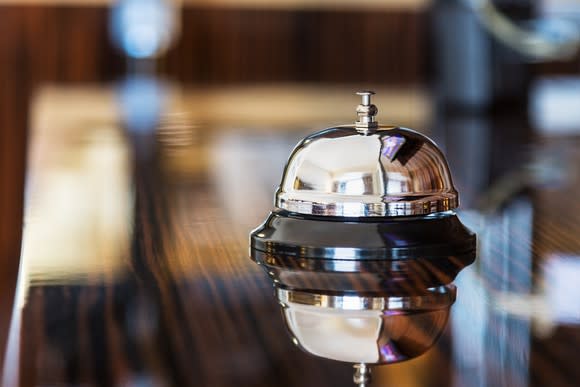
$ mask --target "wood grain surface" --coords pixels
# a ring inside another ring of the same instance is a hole
[[[270,279],[248,256],[248,232],[266,218],[287,155],[300,137],[313,130],[308,121],[274,125],[268,131],[254,127],[249,116],[242,127],[223,122],[195,121],[195,92],[178,92],[182,99],[151,122],[151,126],[132,127],[120,112],[119,101],[110,89],[92,88],[72,90],[53,88],[33,100],[23,250],[16,302],[4,369],[5,386],[352,386],[352,366],[314,357],[297,349],[286,331]],[[415,360],[374,369],[374,386],[575,386],[580,379],[576,359],[580,343],[580,325],[577,300],[569,296],[579,289],[565,274],[578,272],[580,216],[577,200],[580,184],[578,142],[574,137],[550,138],[526,134],[524,139],[510,141],[511,161],[490,174],[490,159],[464,158],[451,162],[458,186],[477,186],[476,171],[492,176],[481,191],[466,190],[466,203],[459,217],[479,235],[479,260],[457,277],[458,297],[445,333],[435,348]],[[442,133],[436,126],[425,124],[450,155],[454,146],[466,146],[476,133],[470,130],[457,137],[450,123]],[[505,137],[492,135],[515,121],[498,120],[489,135],[492,139],[478,143],[486,152],[508,146]],[[243,103],[251,94],[224,89],[223,93]],[[410,99],[408,103],[420,107],[422,99]],[[259,110],[254,116],[255,123],[262,122]],[[349,96],[337,106],[349,105]]]
[[[188,6],[181,10],[179,39],[159,63],[159,73],[182,82],[198,84],[298,81],[345,82],[367,82],[404,85],[421,83],[427,79],[426,42],[427,15],[425,10],[400,8],[382,10],[348,9],[283,9],[234,7]],[[19,61],[22,66],[27,66],[27,78],[33,86],[43,82],[88,82],[116,80],[123,75],[126,65],[123,53],[112,43],[110,31],[110,11],[106,6],[52,5],[0,5],[0,26],[3,36],[0,44],[8,45],[21,40]]]

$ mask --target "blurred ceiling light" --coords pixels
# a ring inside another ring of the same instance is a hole
[[[134,59],[145,59],[157,57],[165,53],[178,33],[179,29],[179,21],[176,2],[169,0],[119,0],[113,5],[111,13],[111,32],[113,40],[126,55]]]

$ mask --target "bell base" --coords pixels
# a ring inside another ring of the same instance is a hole
[[[476,236],[462,224],[454,213],[438,216],[359,219],[332,217],[318,217],[298,215],[284,211],[273,211],[262,226],[251,233],[251,256],[253,260],[263,266],[272,278],[289,289],[316,291],[346,291],[361,292],[408,291],[442,285],[452,282],[459,272],[475,260],[476,252]]]

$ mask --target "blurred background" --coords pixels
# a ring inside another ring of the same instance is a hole
[[[314,85],[346,85],[350,89],[363,87],[418,91],[427,103],[414,110],[414,115],[424,117],[427,112],[459,113],[472,116],[510,112],[527,114],[530,108],[538,122],[553,119],[559,120],[556,130],[572,126],[569,121],[578,113],[559,114],[562,100],[577,101],[577,83],[571,82],[580,70],[579,38],[580,6],[576,0],[413,0],[315,1],[287,0],[270,2],[259,0],[77,0],[0,0],[0,31],[1,127],[3,150],[3,185],[21,184],[22,172],[8,161],[14,158],[21,167],[25,136],[30,120],[30,99],[45,85],[78,85],[116,83],[133,74],[150,76],[183,89],[200,90],[214,86],[266,86],[275,84]],[[561,80],[564,75],[567,82],[544,82],[545,78]],[[398,109],[386,108],[383,114],[397,114]],[[260,108],[244,106],[238,110]]]
[[[406,125],[430,134],[447,153],[465,204],[472,205],[475,193],[487,186],[520,156],[509,147],[548,135],[574,134],[580,120],[580,26],[580,2],[575,0],[338,0],[274,0],[0,0],[0,187],[2,255],[18,256],[18,252],[22,204],[27,135],[34,120],[35,102],[64,98],[58,109],[69,116],[67,97],[85,107],[70,109],[86,116],[91,110],[91,90],[116,90],[116,109],[128,126],[146,128],[157,123],[169,111],[190,126],[207,124],[257,129],[299,128],[303,131],[351,121],[349,91],[368,87],[380,91],[381,122]]]
[[[71,202],[82,195],[110,204],[130,191],[130,162],[147,164],[154,146],[171,181],[189,180],[201,170],[210,170],[211,184],[245,237],[247,230],[262,220],[290,149],[304,134],[335,124],[353,122],[358,101],[351,92],[365,88],[378,90],[379,121],[412,127],[432,136],[447,155],[470,227],[477,229],[485,245],[478,279],[464,281],[463,287],[478,297],[487,282],[489,289],[506,285],[505,292],[535,293],[542,285],[531,276],[561,281],[579,268],[580,240],[569,232],[574,227],[560,219],[578,214],[564,203],[580,195],[577,152],[580,137],[580,0],[153,0],[0,0],[0,259],[4,263],[0,275],[0,344],[5,345],[20,253],[26,180],[26,196],[57,185],[38,176],[44,169],[78,166],[75,184],[63,188]],[[502,335],[516,337],[516,353],[485,342],[486,332],[482,326],[475,339],[460,327],[473,326],[473,308],[459,306],[453,325],[457,341],[442,354],[456,357],[455,385],[502,385],[494,380],[506,378],[514,385],[528,385],[528,360],[543,365],[530,350],[578,338],[579,310],[569,310],[571,294],[579,294],[578,286],[540,293],[567,306],[544,320],[512,305],[512,298],[502,299],[498,313],[487,320],[502,327]],[[51,222],[36,230],[35,249],[27,254],[47,254],[44,260],[36,260],[38,272],[58,271],[58,263],[45,249],[45,241],[62,234]],[[100,223],[104,243],[127,246],[129,237],[112,231],[130,228],[125,224]],[[126,220],[133,207],[77,208],[69,213],[104,218],[107,210]],[[508,376],[502,374],[505,364],[490,364],[490,372],[472,373],[482,362],[484,350],[515,364]],[[78,153],[56,163],[50,156],[75,148],[98,159],[106,152],[108,163],[81,164]],[[59,212],[50,195],[31,204],[47,219]],[[135,149],[130,156],[123,152],[124,136],[110,129],[114,124],[125,128]],[[573,326],[561,336],[544,333],[559,322]],[[530,323],[539,318],[545,329],[530,340]],[[414,365],[409,372],[389,371],[392,379],[410,377]],[[120,191],[103,191],[112,177]],[[517,256],[515,267],[498,263]],[[510,248],[513,239],[521,242],[522,250]],[[444,365],[431,357],[431,370]],[[578,375],[570,365],[566,381]],[[201,208],[211,200],[204,196],[197,202]],[[549,225],[549,231],[536,231],[537,225]],[[72,263],[85,244],[69,256]],[[464,383],[462,378],[476,378],[479,382]],[[85,176],[94,184],[77,183]],[[515,310],[516,318],[501,313]],[[494,215],[483,222],[481,213]],[[479,308],[477,314],[496,313]],[[219,130],[228,135],[211,136]],[[272,165],[262,165],[265,157]]]

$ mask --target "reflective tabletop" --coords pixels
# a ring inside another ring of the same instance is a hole
[[[16,298],[8,329],[3,384],[21,386],[353,386],[353,364],[307,354],[292,340],[280,301],[296,306],[296,300],[276,289],[270,279],[249,257],[248,235],[272,210],[274,194],[293,145],[310,132],[352,121],[353,88],[277,85],[260,88],[180,89],[172,84],[138,80],[124,84],[94,87],[44,87],[37,92],[31,106],[31,131],[29,136],[24,233]],[[505,114],[497,117],[438,115],[424,90],[377,90],[377,104],[388,106],[381,111],[381,123],[411,127],[433,138],[447,157],[462,202],[458,212],[462,222],[478,235],[477,260],[458,275],[452,286],[456,297],[437,343],[418,358],[373,368],[373,386],[575,386],[580,383],[580,132],[551,133],[549,123],[540,125],[523,114]],[[319,353],[347,352],[347,355],[362,350],[351,337],[352,352],[339,345],[341,331],[329,320],[329,335],[335,335],[337,348],[320,348]]]

